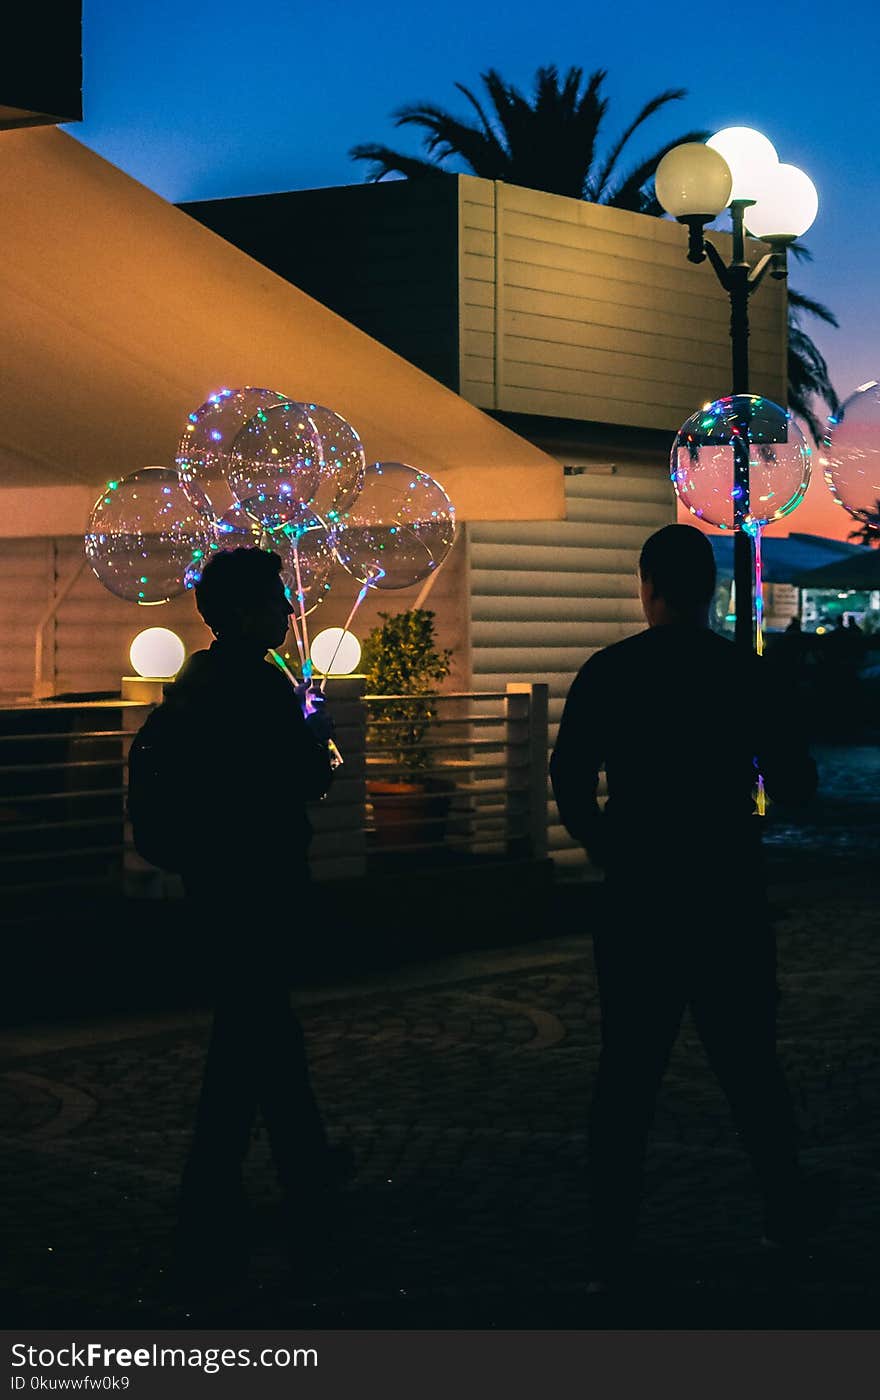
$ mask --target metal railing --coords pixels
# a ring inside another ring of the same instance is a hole
[[[346,878],[411,864],[543,857],[546,853],[547,686],[511,685],[504,691],[436,695],[424,702],[408,697],[364,697],[357,677],[330,681],[327,691],[343,759],[327,798],[310,809],[315,832],[310,861],[317,880]],[[157,896],[177,893],[178,881],[149,867],[135,852],[125,817],[127,755],[131,739],[148,713],[149,705],[122,700],[60,706],[46,703],[0,710],[0,893],[8,910],[25,909],[42,895],[62,895],[65,890]]]

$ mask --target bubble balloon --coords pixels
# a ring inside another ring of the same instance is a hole
[[[99,581],[119,597],[142,604],[160,604],[196,585],[214,538],[214,523],[207,498],[192,485],[186,493],[176,472],[162,467],[146,467],[122,479],[108,482],[91,513],[85,533],[85,553]]]
[[[722,529],[745,528],[749,533],[791,513],[801,502],[810,480],[811,454],[800,429],[785,409],[765,398],[750,394],[718,399],[691,416],[677,434],[671,454],[671,478],[678,497],[693,516]],[[748,442],[748,501],[740,507],[742,489],[734,473],[735,442]]]
[[[404,463],[373,463],[366,468],[363,488],[347,515],[336,525],[336,555],[345,568],[361,583],[382,590],[403,589],[425,578],[442,564],[455,539],[455,515],[453,506],[442,487],[432,477]]]
[[[836,502],[844,507],[855,520],[880,531],[880,385],[876,380],[861,386],[843,403],[836,416],[829,419],[829,430],[824,442],[824,453],[821,459],[826,481]]]
[[[221,515],[215,522],[216,547],[223,549],[245,548],[259,546],[262,529],[257,519],[248,511],[247,506],[236,503]]]
[[[335,562],[332,534],[319,516],[307,508],[303,508],[295,520],[273,531],[263,532],[261,545],[278,553],[282,561],[282,577],[289,597],[299,613],[299,597],[301,592],[305,616],[310,614],[326,599],[331,587],[330,579]]]
[[[323,463],[321,443],[317,430],[302,405],[288,401],[258,409],[254,416],[241,428],[233,444],[227,469],[227,478],[234,497],[256,516],[265,528],[272,529],[295,519],[304,504],[310,502],[317,491]]]
[[[310,504],[330,527],[350,509],[363,486],[366,461],[363,447],[358,434],[348,422],[333,410],[316,404],[303,404],[318,433],[322,445],[323,463],[320,480],[315,494]]]
[[[285,395],[270,389],[246,387],[235,389],[224,388],[213,394],[198,408],[189,415],[177,449],[176,464],[185,490],[189,491],[191,485],[207,496],[215,513],[220,515],[234,498],[225,481],[229,455],[236,436],[247,421],[261,408],[284,401]]]

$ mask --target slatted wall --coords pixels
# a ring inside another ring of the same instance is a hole
[[[708,262],[696,267],[685,260],[686,234],[676,223],[518,187],[460,176],[459,250],[462,395],[481,408],[673,431],[703,402],[729,391],[729,303]],[[751,376],[762,394],[786,402],[786,296],[784,283],[767,279],[751,307]],[[757,242],[748,249],[753,263],[767,248]],[[711,234],[725,252],[729,237]]]
[[[109,593],[86,566],[44,632],[44,676],[59,694],[119,692],[120,676],[132,673],[127,650],[136,632],[150,626],[168,626],[182,637],[188,652],[209,645],[212,637],[199,619],[190,593],[158,607],[138,607]],[[34,636],[37,623],[82,558],[82,538],[38,539],[0,540],[0,634],[4,640],[0,655],[0,693],[6,697],[30,696],[33,681]]]
[[[554,743],[565,697],[576,672],[591,653],[644,627],[636,583],[638,554],[647,535],[676,518],[673,497],[666,471],[635,467],[603,468],[591,466],[577,474],[566,474],[567,519],[563,522],[470,524],[469,531],[472,685],[474,690],[499,689],[512,680],[546,681],[549,685],[550,745]],[[585,856],[563,830],[548,786],[549,849],[556,863],[588,874]]]

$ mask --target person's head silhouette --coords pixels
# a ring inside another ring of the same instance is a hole
[[[651,535],[643,546],[639,560],[640,596],[645,617],[650,627],[675,623],[707,626],[709,606],[716,587],[716,569],[713,551],[708,538],[693,526],[672,523]]]
[[[282,561],[276,553],[253,547],[221,551],[210,558],[195,589],[197,607],[207,625],[218,639],[251,645],[261,653],[282,645],[288,629],[289,618],[293,610],[288,600],[280,574]]]

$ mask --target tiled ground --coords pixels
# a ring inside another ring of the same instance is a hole
[[[845,1198],[840,1222],[793,1280],[782,1277],[757,1248],[759,1209],[723,1103],[689,1024],[683,1029],[662,1094],[650,1151],[648,1191],[638,1265],[629,1294],[614,1306],[585,1297],[585,1114],[598,1047],[598,1011],[588,941],[578,932],[507,951],[477,954],[343,988],[316,989],[300,997],[316,1087],[335,1140],[352,1148],[356,1163],[340,1257],[306,1292],[290,1289],[275,1241],[274,1190],[264,1137],[256,1139],[248,1171],[256,1244],[248,1296],[225,1307],[176,1297],[166,1281],[174,1191],[191,1121],[206,1033],[204,1015],[165,1014],[7,1031],[0,1039],[0,1209],[7,1252],[8,1324],[187,1326],[206,1321],[262,1325],[579,1327],[588,1326],[874,1326],[877,1304],[875,1263],[880,1219],[880,1038],[876,896],[878,749],[825,754],[822,802],[806,824],[771,831],[783,994],[780,1043],[799,1107],[807,1163],[842,1168]],[[555,910],[577,915],[578,891],[560,892]]]

